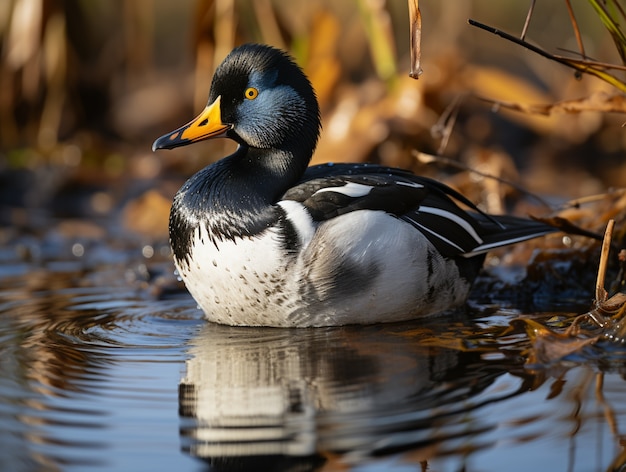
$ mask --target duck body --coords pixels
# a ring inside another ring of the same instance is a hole
[[[437,313],[464,303],[488,250],[556,231],[549,225],[516,217],[484,215],[462,196],[445,185],[404,170],[368,164],[325,164],[307,168],[320,131],[319,109],[309,80],[285,53],[265,45],[245,45],[235,49],[216,70],[207,107],[194,121],[156,140],[153,149],[171,148],[210,138],[227,137],[240,143],[235,153],[201,170],[187,181],[175,196],[170,216],[170,237],[176,267],[186,286],[210,321],[232,325],[298,327],[341,325],[399,321]],[[455,201],[462,203],[471,210],[461,209]]]
[[[362,165],[324,165],[311,168],[311,173],[326,175],[293,187],[274,204],[259,207],[251,215],[226,207],[241,205],[237,201],[221,204],[203,197],[211,192],[204,186],[216,180],[207,179],[204,173],[213,170],[211,165],[190,180],[176,196],[171,215],[171,236],[176,266],[188,289],[211,321],[233,325],[260,325],[302,327],[397,321],[435,313],[463,303],[483,260],[482,255],[456,260],[444,257],[424,235],[399,215],[383,210],[365,208],[347,211],[346,202],[363,203],[364,192],[376,189],[408,194],[397,201],[403,204],[423,193],[424,188],[406,178],[401,181],[416,186],[398,185],[392,169]],[[347,213],[334,217],[340,208]],[[210,204],[201,211],[203,201]]]

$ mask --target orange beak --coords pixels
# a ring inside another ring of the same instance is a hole
[[[181,127],[160,137],[153,143],[152,150],[155,151],[159,149],[171,149],[207,139],[222,137],[226,136],[227,131],[231,129],[232,125],[222,123],[220,106],[221,96],[218,96],[216,100],[210,104],[193,120]]]

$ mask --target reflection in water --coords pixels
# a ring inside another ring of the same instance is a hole
[[[187,369],[179,387],[182,450],[207,462],[215,470],[255,470],[263,463],[263,470],[342,470],[352,464],[382,461],[379,470],[391,470],[397,461],[418,464],[425,470],[560,470],[564,471],[622,470],[626,454],[619,426],[626,422],[622,354],[600,372],[591,366],[562,363],[550,369],[529,370],[523,364],[527,341],[523,335],[497,336],[504,330],[495,318],[490,326],[468,320],[437,320],[403,325],[295,330],[225,327],[207,324],[190,343]]]
[[[207,465],[214,470],[349,470],[375,472],[401,470],[458,471],[545,470],[569,472],[624,470],[626,412],[624,346],[591,348],[578,357],[533,370],[523,365],[530,343],[522,331],[507,331],[515,313],[499,312],[482,318],[458,316],[385,326],[291,330],[234,328],[207,324],[187,292],[176,292],[169,254],[147,261],[125,250],[123,245],[112,247],[102,243],[84,244],[84,256],[72,256],[71,247],[54,243],[24,252],[0,245],[0,471],[203,470]]]
[[[427,328],[404,324],[400,326],[378,326],[297,330],[242,328],[206,325],[192,342],[186,375],[180,385],[179,398],[182,421],[183,448],[193,455],[218,463],[234,464],[234,457],[274,456],[282,462],[285,456],[314,456],[321,451],[347,454],[352,460],[386,452],[420,448],[425,450],[423,460],[448,448],[456,437],[468,440],[497,426],[497,419],[472,414],[480,406],[512,397],[531,388],[533,377],[525,374],[518,357],[502,355],[495,361],[485,360],[480,348],[471,353],[436,346],[428,347],[419,341],[429,332]],[[500,376],[505,379],[492,388]]]
[[[33,263],[15,263],[0,265],[0,471],[111,470],[116,462],[128,464],[132,453],[120,451],[119,444],[135,442],[140,422],[135,414],[137,404],[163,405],[164,378],[158,378],[159,388],[154,388],[148,364],[157,362],[162,368],[169,362],[181,362],[181,347],[199,321],[193,305],[180,300],[158,301],[147,293],[134,265],[99,263],[92,267],[93,261],[74,260],[64,263],[46,259]],[[104,453],[108,449],[117,449],[117,457]],[[158,415],[151,424],[164,423]],[[164,407],[172,406],[173,394]],[[108,252],[108,260],[113,259],[114,253]],[[0,260],[7,256],[0,251]]]

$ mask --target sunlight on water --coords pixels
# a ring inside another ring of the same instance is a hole
[[[71,243],[25,252],[20,241],[0,254],[0,469],[16,471],[49,470],[204,470],[339,470],[385,471],[520,470],[604,471],[624,462],[623,431],[626,415],[623,352],[593,354],[534,371],[523,364],[528,341],[524,333],[509,330],[509,322],[519,314],[506,310],[474,320],[464,314],[403,324],[300,330],[226,327],[206,323],[189,296],[179,288],[168,257],[143,257],[141,244],[131,248],[83,245],[86,251],[77,257]]]

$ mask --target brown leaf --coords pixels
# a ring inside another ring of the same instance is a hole
[[[517,321],[524,323],[524,327],[531,341],[532,345],[531,351],[528,358],[527,363],[532,364],[549,364],[560,360],[569,355],[579,351],[585,347],[593,344],[598,341],[599,336],[587,338],[576,337],[556,332],[541,324],[531,319],[524,318]]]
[[[586,111],[622,113],[626,113],[626,97],[621,94],[611,94],[601,91],[584,98],[572,100],[567,100],[551,104],[537,104],[516,102],[480,97],[482,99],[490,102],[502,107],[530,114],[550,115],[553,113],[578,113]]]

